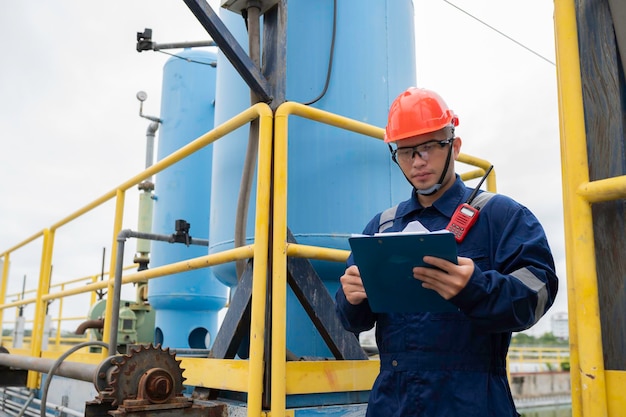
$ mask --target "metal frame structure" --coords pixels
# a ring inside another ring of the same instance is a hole
[[[591,19],[595,8],[602,8],[602,2],[566,0],[556,0],[555,5],[555,26],[560,123],[565,234],[567,263],[572,399],[573,416],[596,417],[621,414],[626,407],[626,398],[623,388],[626,384],[626,368],[610,370],[605,369],[604,341],[611,337],[625,339],[619,328],[614,329],[601,319],[602,311],[599,294],[599,287],[603,277],[598,275],[599,265],[603,262],[620,262],[609,254],[596,252],[594,240],[594,221],[593,204],[626,199],[626,176],[622,175],[590,182],[591,165],[595,163],[587,151],[593,148],[594,132],[586,128],[586,115],[595,112],[594,106],[600,105],[590,101],[585,101],[583,93],[583,61],[595,58],[581,55],[581,51],[591,47],[583,43],[589,41],[588,37],[581,35],[579,20]],[[619,142],[619,136],[596,139]],[[615,24],[617,33],[623,33],[626,27]],[[615,109],[599,108],[600,113],[609,113]],[[622,243],[612,240],[611,244],[620,247]],[[600,239],[610,238],[601,234]],[[600,56],[602,51],[594,50]]]

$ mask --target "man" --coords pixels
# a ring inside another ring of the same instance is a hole
[[[358,270],[351,257],[336,295],[336,310],[345,328],[355,334],[371,329],[376,323],[376,340],[380,355],[380,372],[369,396],[367,417],[417,416],[424,417],[517,416],[506,376],[506,357],[512,332],[527,329],[536,323],[554,302],[558,285],[553,258],[543,229],[536,218],[528,209],[505,196],[496,194],[481,208],[476,222],[458,245],[458,265],[439,258],[425,256],[423,262],[434,267],[414,267],[413,277],[458,307],[458,313],[372,313]],[[454,170],[454,163],[460,152],[462,140],[454,135],[459,120],[438,94],[425,89],[409,88],[393,102],[389,112],[385,140],[389,144],[392,157],[413,187],[410,199],[400,203],[385,232],[400,232],[411,222],[419,221],[429,231],[445,229],[458,206],[466,202],[473,190],[465,186]],[[386,223],[378,213],[365,228],[364,234],[373,235]]]

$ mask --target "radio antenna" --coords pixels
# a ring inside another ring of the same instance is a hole
[[[482,178],[469,197],[467,201],[467,204],[471,204],[481,186],[490,173],[493,168],[492,164],[487,170]]]

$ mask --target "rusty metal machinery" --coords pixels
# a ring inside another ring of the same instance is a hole
[[[184,376],[182,376],[183,370],[179,367],[180,361],[176,360],[174,354],[170,353],[169,349],[164,350],[150,345],[148,346],[140,346],[131,350],[129,354],[118,356],[114,362],[116,366],[112,372],[110,385],[114,400],[113,405],[121,405],[133,398],[136,405],[139,401],[145,404],[164,404],[176,397],[182,396]]]
[[[169,349],[162,350],[160,345],[155,346],[151,345],[131,346],[126,354],[108,358],[99,365],[94,375],[94,384],[99,393],[95,400],[87,403],[85,412],[85,416],[91,417],[110,416],[172,416],[207,416],[211,414],[208,406],[200,405],[194,405],[193,401],[183,395],[184,385],[183,370],[180,366],[180,362]]]

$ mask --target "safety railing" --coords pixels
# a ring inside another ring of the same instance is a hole
[[[570,355],[569,348],[555,347],[544,347],[539,346],[535,347],[510,347],[508,353],[508,358],[509,363],[514,362],[521,364],[529,363],[546,365],[549,369],[555,366],[559,367],[564,363],[569,363]]]
[[[190,358],[182,359],[187,384],[248,393],[248,416],[261,416],[265,349],[265,322],[268,261],[272,249],[272,291],[271,352],[272,374],[271,411],[273,415],[284,415],[286,395],[331,392],[368,391],[378,371],[377,361],[306,361],[286,362],[286,265],[288,256],[339,262],[345,262],[348,251],[287,243],[287,123],[290,116],[298,116],[382,140],[383,130],[374,126],[296,103],[286,103],[277,108],[275,117],[267,105],[257,104],[210,131],[123,183],[88,205],[8,250],[0,254],[4,262],[0,292],[0,314],[9,307],[18,307],[16,303],[5,303],[9,261],[12,253],[30,242],[43,237],[39,284],[35,298],[27,301],[36,303],[31,356],[41,357],[43,321],[46,303],[74,295],[106,289],[108,294],[113,294],[113,273],[108,273],[108,279],[69,289],[62,285],[55,293],[56,284],[49,284],[55,233],[58,229],[107,201],[115,199],[115,208],[110,271],[114,271],[117,259],[116,240],[122,229],[125,193],[130,188],[255,119],[259,118],[259,134],[254,242],[251,244],[171,264],[126,274],[122,278],[122,285],[144,282],[167,275],[253,258],[249,360]],[[491,165],[486,161],[462,154],[457,160],[478,168],[460,175],[465,180],[482,177]],[[105,323],[111,321],[113,304],[109,297],[106,304]],[[495,191],[495,171],[487,178],[487,190]],[[37,388],[37,374],[32,371],[29,375],[29,387]],[[110,341],[109,326],[104,327],[103,341]],[[270,220],[273,231],[273,248],[269,247]],[[109,353],[104,349],[101,355],[101,360]],[[274,216],[270,219],[270,201]],[[273,139],[273,122],[276,126]]]
[[[69,316],[64,314],[64,302],[67,297],[61,297],[59,301],[56,316],[50,318],[50,323],[51,327],[54,331],[54,337],[51,333],[47,336],[42,337],[42,344],[44,338],[47,337],[47,343],[48,349],[54,349],[58,351],[63,351],[64,347],[86,341],[89,335],[77,336],[68,336],[62,334],[63,325],[72,322],[82,322],[89,318],[85,315],[77,316]],[[36,304],[36,295],[37,289],[26,289],[22,292],[6,294],[6,298],[16,300],[9,303],[0,304],[0,312],[3,312],[15,306],[15,320],[23,314],[23,311],[27,306]],[[96,274],[52,284],[50,286],[50,292],[54,293],[55,289],[61,292],[75,288],[85,289],[85,287],[79,287],[96,282],[111,273],[107,272],[102,274]],[[87,291],[90,297],[89,303],[85,306],[89,309],[96,303],[97,299],[96,291]],[[10,342],[13,347],[17,347],[13,344],[15,338],[11,335],[2,335],[0,338],[0,343],[4,344]],[[23,340],[24,347],[21,350],[27,349],[31,347],[32,336],[24,335]],[[138,267],[134,264],[122,268],[126,271]],[[33,324],[35,319],[25,319],[23,324]],[[4,328],[12,323],[5,319],[2,323],[2,328]],[[31,294],[36,294],[31,298]],[[56,326],[52,327],[54,323]]]
[[[148,168],[87,205],[45,229],[31,236],[0,254],[3,266],[0,290],[0,322],[4,321],[2,315],[7,309],[27,304],[35,304],[30,356],[41,357],[45,314],[47,304],[53,300],[62,299],[76,294],[91,293],[107,288],[107,294],[113,294],[113,277],[111,273],[107,280],[91,283],[78,288],[67,289],[63,288],[57,292],[51,292],[50,278],[55,234],[58,229],[114,198],[115,204],[110,271],[115,271],[117,258],[116,247],[116,239],[122,229],[125,194],[127,190],[211,143],[255,119],[260,119],[258,171],[255,236],[255,244],[148,270],[142,273],[131,274],[124,277],[123,284],[138,282],[157,277],[188,270],[201,268],[242,259],[256,258],[254,274],[254,287],[264,286],[267,260],[271,154],[272,113],[266,104],[257,104],[229,120]],[[6,303],[11,255],[39,238],[43,238],[39,278],[35,298],[11,303]],[[264,331],[263,312],[265,307],[263,298],[253,296],[253,309],[257,314],[253,315],[252,322],[253,330],[261,339]],[[255,380],[262,383],[262,350],[253,355],[251,346],[251,368],[255,370]],[[30,371],[28,379],[28,388],[38,387],[38,374]],[[106,302],[105,323],[110,322],[112,314],[112,304],[110,296]],[[103,338],[109,341],[108,327],[105,327]],[[104,349],[102,353],[102,360],[109,353]]]

